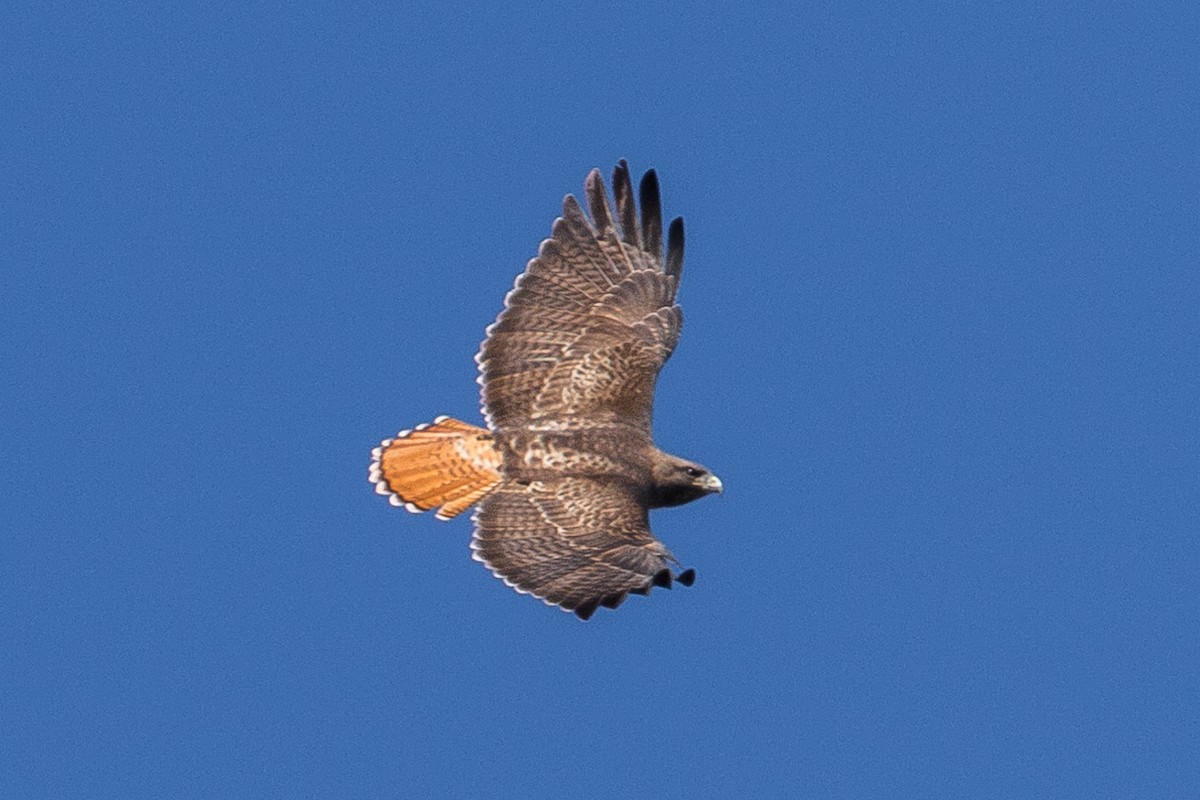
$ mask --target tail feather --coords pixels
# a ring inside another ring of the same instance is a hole
[[[378,494],[388,497],[390,503],[416,513],[438,507],[436,518],[446,520],[463,512],[487,495],[500,481],[501,456],[494,446],[492,434],[488,430],[442,415],[429,424],[423,424],[384,440],[373,450],[369,478]]]

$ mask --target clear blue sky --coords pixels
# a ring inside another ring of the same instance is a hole
[[[1200,796],[1200,324],[1200,16],[1187,4],[852,4],[727,6],[366,4],[276,10],[265,4],[117,8],[72,2],[0,10],[0,297],[5,499],[0,504],[0,795],[7,797],[437,797],[1192,798]],[[658,169],[666,213],[687,218],[683,341],[659,382],[655,435],[665,448],[704,462],[725,480],[726,494],[654,515],[654,530],[699,577],[694,587],[636,599],[585,624],[509,590],[468,557],[469,522],[440,523],[388,507],[365,480],[370,449],[382,437],[443,412],[478,422],[474,351],[509,287],[589,168]]]

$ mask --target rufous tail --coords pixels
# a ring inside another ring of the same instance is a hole
[[[436,518],[449,520],[479,502],[500,482],[501,456],[493,444],[493,436],[488,430],[440,415],[432,423],[419,425],[384,440],[373,450],[369,478],[378,494],[388,497],[390,503],[416,514],[437,507]]]

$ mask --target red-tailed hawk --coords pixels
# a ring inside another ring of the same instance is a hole
[[[672,573],[677,560],[650,532],[648,510],[686,503],[722,489],[721,481],[701,465],[661,452],[651,441],[651,413],[656,377],[677,344],[683,318],[675,299],[683,262],[683,220],[677,217],[669,227],[664,261],[659,184],[653,170],[640,183],[640,220],[627,164],[622,160],[613,173],[615,217],[598,170],[591,171],[584,185],[591,221],[572,195],[565,197],[562,215],[510,291],[477,356],[486,430],[445,416],[384,441],[374,450],[369,476],[379,494],[415,513],[435,508],[438,519],[448,519],[477,504],[472,555],[511,587],[588,619],[600,605],[615,609],[630,593],[647,595],[653,586],[692,585],[694,570]]]

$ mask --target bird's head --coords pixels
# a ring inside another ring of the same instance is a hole
[[[723,492],[722,481],[706,468],[696,463],[662,453],[658,453],[653,466],[654,484],[651,507],[664,507],[680,505],[697,499],[707,494]]]

